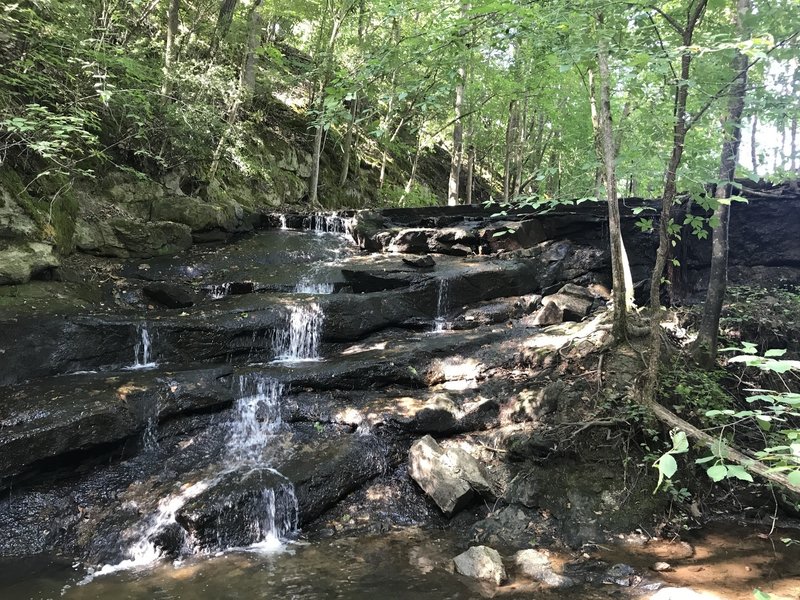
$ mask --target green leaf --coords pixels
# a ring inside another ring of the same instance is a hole
[[[677,471],[678,466],[676,460],[671,454],[667,453],[662,456],[658,462],[658,466],[659,470],[663,476],[667,478],[671,478]]]
[[[725,465],[721,464],[717,464],[706,470],[707,474],[714,482],[718,482],[725,478],[729,469]]]
[[[744,481],[753,482],[752,476],[742,466],[738,465],[728,465],[727,468],[727,477],[732,477]]]
[[[763,592],[760,590],[756,588],[753,592],[753,593],[755,600],[771,600],[771,596],[767,593]]]
[[[765,357],[772,357],[772,358],[784,356],[788,350],[784,349],[769,349],[771,350],[767,350],[764,354]]]
[[[800,470],[793,470],[787,477],[789,483],[794,486],[800,486]]]

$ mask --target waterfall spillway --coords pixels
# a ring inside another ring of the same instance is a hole
[[[227,425],[226,443],[221,462],[193,483],[180,486],[178,491],[167,495],[159,501],[155,510],[139,524],[126,551],[126,558],[117,564],[106,565],[85,579],[83,584],[98,576],[149,565],[165,556],[159,540],[163,532],[178,527],[180,513],[189,503],[201,501],[220,505],[219,498],[223,497],[224,518],[214,519],[216,531],[213,543],[198,543],[192,536],[184,534],[183,552],[216,551],[235,546],[249,545],[258,550],[273,550],[282,547],[282,538],[297,528],[298,505],[292,482],[269,465],[268,449],[271,441],[281,428],[280,403],[284,388],[280,383],[258,374],[240,376],[237,380],[237,398],[232,417]],[[228,492],[232,484],[247,482],[256,491],[243,494],[244,502],[231,504]],[[230,525],[238,528],[232,533],[223,529]]]
[[[300,306],[294,306],[289,309],[287,326],[274,334],[273,347],[276,362],[289,362],[312,361],[320,360],[319,351],[319,344],[323,319],[323,314],[321,309],[315,302]]]
[[[447,329],[448,325],[446,317],[448,302],[448,283],[446,279],[440,279],[439,282],[437,298],[437,312],[434,321],[434,332],[441,332]]]
[[[296,284],[294,290],[296,293],[313,294],[332,294],[334,290],[334,284],[325,282],[313,282],[305,278]]]
[[[151,353],[151,339],[150,334],[145,324],[141,324],[137,328],[138,341],[134,344],[134,363],[128,368],[133,369],[142,369],[151,368],[156,366],[156,362],[152,360]]]
[[[279,400],[283,392],[283,386],[274,380],[257,376],[239,376],[238,381],[239,392],[235,407],[235,414],[230,425],[230,436],[228,440],[228,448],[230,456],[233,461],[257,464],[262,460],[264,451],[272,435],[278,431],[281,425],[280,407]]]

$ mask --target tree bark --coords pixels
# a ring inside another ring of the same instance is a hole
[[[701,322],[695,346],[695,356],[699,363],[706,368],[712,368],[716,362],[719,321],[727,285],[727,272],[729,248],[728,233],[729,226],[731,189],[737,164],[742,134],[742,118],[746,93],[748,58],[737,50],[732,62],[733,73],[741,73],[730,88],[727,114],[725,120],[719,176],[715,197],[718,201],[714,211],[714,217],[718,222],[712,233],[712,253],[708,289]],[[737,0],[737,25],[743,40],[746,34],[744,30],[743,22],[750,10],[750,0]]]
[[[215,178],[225,147],[238,118],[238,114],[243,104],[252,96],[255,86],[256,51],[260,43],[261,37],[261,19],[259,9],[263,0],[255,0],[250,10],[247,40],[240,70],[238,86],[233,102],[228,112],[226,127],[215,149],[207,176],[210,181]]]
[[[172,93],[172,69],[174,64],[176,53],[176,40],[179,24],[180,0],[170,0],[167,17],[167,27],[164,57],[163,79],[161,91],[162,96],[166,98]]]
[[[345,137],[344,144],[342,162],[342,169],[340,173],[339,183],[340,187],[345,185],[349,172],[351,154],[353,143],[354,124],[358,113],[358,95],[352,101],[349,120]]]
[[[466,70],[463,64],[458,67],[458,80],[456,88],[454,107],[455,117],[453,132],[453,145],[448,190],[448,205],[453,206],[458,205],[459,195],[460,173],[462,158],[463,129],[462,114],[465,89]]]
[[[675,200],[677,172],[682,160],[688,126],[686,109],[688,96],[690,71],[692,56],[690,49],[692,43],[694,31],[701,19],[706,8],[707,0],[693,0],[687,13],[687,21],[685,27],[680,27],[672,19],[668,20],[681,37],[684,49],[681,55],[680,70],[675,82],[673,140],[671,153],[665,174],[658,229],[659,235],[659,243],[650,284],[650,298],[651,320],[649,357],[643,393],[646,400],[654,400],[656,391],[661,352],[661,315],[660,288],[671,245],[671,237],[669,231],[671,219],[671,210]]]
[[[512,100],[509,104],[508,118],[505,139],[505,152],[503,182],[503,199],[504,203],[508,203],[510,199],[511,183],[511,161],[513,153],[513,143],[516,127],[517,115],[516,100]]]
[[[470,205],[473,203],[473,182],[475,158],[475,148],[471,143],[468,148],[467,174],[466,181],[465,204]]]
[[[759,177],[758,168],[756,138],[758,119],[757,113],[753,113],[750,143],[750,147],[752,168],[756,180]]]
[[[613,321],[612,332],[616,340],[624,340],[627,336],[627,306],[620,216],[616,185],[615,161],[616,157],[610,99],[610,72],[608,62],[608,52],[602,29],[603,15],[599,13],[597,17],[599,35],[597,55],[600,93],[598,114],[600,138],[602,153],[601,157],[604,167],[609,218],[609,231],[612,267]]]
[[[239,0],[223,0],[219,11],[210,46],[210,52],[211,56],[215,55],[219,45],[219,41],[227,36],[229,30],[233,20],[233,16]]]

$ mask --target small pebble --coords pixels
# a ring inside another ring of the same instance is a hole
[[[666,562],[660,561],[655,563],[650,567],[652,571],[660,572],[664,572],[673,570],[671,565]]]

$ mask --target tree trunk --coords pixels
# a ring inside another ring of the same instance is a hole
[[[758,171],[757,148],[756,139],[758,119],[758,115],[755,113],[753,114],[750,143],[750,147],[752,168],[754,174],[754,178],[759,179]]]
[[[342,162],[342,169],[340,174],[339,183],[340,186],[345,186],[349,172],[350,160],[353,143],[354,124],[357,116],[358,108],[358,95],[352,101],[350,115],[344,142]]]
[[[448,191],[448,205],[453,206],[458,205],[459,195],[459,188],[460,172],[462,156],[463,131],[462,114],[465,86],[466,70],[462,64],[458,69],[458,81],[456,87],[455,101],[454,105],[455,117],[453,132],[453,147],[452,152]]]
[[[162,96],[166,98],[172,93],[172,70],[174,63],[176,52],[176,40],[179,23],[180,0],[170,0],[167,17],[167,27],[164,60],[163,79],[161,91]]]
[[[603,17],[601,13],[597,17],[599,34],[597,58],[600,89],[598,113],[600,137],[602,152],[601,156],[604,167],[609,218],[609,232],[611,251],[613,292],[613,321],[612,332],[616,340],[624,340],[627,336],[627,306],[620,216],[616,185],[615,160],[615,149],[610,100],[610,75],[606,43],[602,31]]]
[[[516,126],[517,116],[516,101],[512,100],[509,104],[508,118],[506,130],[505,141],[504,177],[503,182],[503,199],[504,203],[508,203],[510,199],[511,183],[511,160],[513,153],[513,146],[514,134]]]
[[[729,249],[728,233],[730,213],[730,198],[738,157],[742,134],[742,117],[746,93],[748,58],[737,50],[732,62],[733,73],[741,73],[730,88],[719,174],[719,180],[715,195],[718,202],[713,214],[718,222],[712,233],[712,253],[708,289],[701,323],[695,346],[695,356],[700,364],[706,368],[712,368],[716,362],[719,321],[727,285],[727,268]],[[743,40],[745,35],[743,23],[750,10],[750,0],[737,0],[737,25]]]
[[[653,401],[655,397],[661,352],[661,315],[660,288],[671,245],[669,229],[671,218],[671,210],[675,200],[677,172],[682,160],[687,130],[687,103],[692,55],[689,49],[692,44],[694,31],[705,10],[707,0],[696,0],[691,6],[685,27],[676,29],[681,36],[684,50],[681,55],[680,72],[675,83],[673,139],[671,154],[665,173],[658,230],[659,234],[659,243],[650,284],[650,305],[651,313],[649,358],[643,393],[646,400]]]
[[[238,0],[223,0],[219,11],[215,29],[213,33],[210,48],[211,57],[215,55],[219,44],[219,41],[227,36],[229,30],[233,20],[233,16],[238,2]]]
[[[333,16],[332,23],[327,45],[324,50],[322,60],[321,71],[317,93],[316,103],[317,121],[313,146],[311,173],[309,179],[309,204],[315,207],[318,203],[318,192],[320,163],[324,130],[323,120],[325,92],[330,76],[330,67],[339,33],[345,18],[355,5],[357,0],[352,0]],[[333,6],[329,1],[329,6]]]
[[[473,203],[473,182],[475,158],[475,150],[474,146],[470,144],[468,148],[468,153],[467,174],[466,183],[465,204],[470,205]]]
[[[240,70],[238,86],[233,102],[228,112],[226,127],[213,154],[211,165],[207,175],[209,180],[213,180],[216,175],[225,147],[238,118],[238,114],[243,104],[252,96],[255,86],[256,51],[260,45],[261,35],[261,20],[259,9],[263,0],[255,0],[250,10],[247,40]]]

